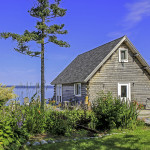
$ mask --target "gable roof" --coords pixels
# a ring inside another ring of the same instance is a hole
[[[117,39],[98,47],[92,50],[86,52],[77,56],[60,74],[50,83],[53,84],[62,84],[73,83],[82,82],[80,83],[87,82],[96,72],[107,60],[113,53],[115,51],[116,51],[119,46],[124,42],[126,42],[133,52],[135,54],[137,54],[138,52],[137,58],[141,60],[139,61],[142,61],[143,66],[147,67],[146,69],[150,74],[150,68],[149,66],[136,49],[126,36],[124,36]]]

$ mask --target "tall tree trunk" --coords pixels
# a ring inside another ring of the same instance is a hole
[[[43,35],[41,46],[41,110],[45,111],[44,110],[45,96],[45,83],[44,70],[45,70],[44,65],[44,28],[42,31],[42,37]],[[44,24],[45,23],[45,19],[43,16],[42,23]]]

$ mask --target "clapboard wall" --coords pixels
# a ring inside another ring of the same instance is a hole
[[[86,87],[87,87],[85,83],[81,83],[81,96],[75,96],[74,93],[74,84],[73,83],[71,84],[62,84],[62,101],[64,101],[77,100],[84,101],[87,93],[86,92]],[[54,87],[54,98],[56,98],[56,84]]]
[[[119,49],[113,53],[113,54],[100,69],[96,72],[94,76],[89,80],[88,91],[89,100],[91,101],[95,99],[97,95],[98,92],[103,91],[106,93],[109,91],[112,92],[113,96],[116,97],[118,96],[118,83],[130,83],[131,87],[131,99],[133,100],[137,100],[138,102],[145,103],[146,100],[149,96],[150,98],[150,75],[143,69],[141,68],[143,67],[141,64],[133,54],[131,50],[130,50],[125,43],[120,46],[121,47],[128,48],[128,62],[124,62],[124,63],[119,62]]]

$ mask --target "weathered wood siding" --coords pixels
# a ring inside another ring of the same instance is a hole
[[[131,98],[132,100],[136,100],[140,102],[145,102],[148,97],[150,97],[150,76],[145,70],[141,69],[143,67],[142,66],[138,60],[136,59],[138,58],[133,57],[133,54],[130,49],[124,44],[122,44],[121,47],[123,47],[128,48],[128,62],[123,63],[119,62],[119,49],[115,52],[99,70],[95,74],[90,80],[89,83],[88,94],[90,102],[91,101],[95,99],[97,95],[96,93],[97,93],[103,90],[105,92],[111,91],[113,95],[113,96],[117,97],[118,95],[118,83],[130,83],[131,85]]]
[[[62,87],[62,101],[67,101],[75,99],[76,100],[84,101],[85,100],[86,92],[86,84],[81,83],[81,96],[75,96],[74,93],[74,84],[63,84]],[[54,89],[55,93],[54,91],[55,98],[56,96],[56,90]],[[56,85],[55,86],[56,88]]]

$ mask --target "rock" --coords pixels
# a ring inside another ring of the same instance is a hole
[[[41,141],[42,146],[44,144],[48,144],[48,142],[44,140]]]
[[[34,142],[33,145],[34,146],[40,145],[40,142]]]
[[[29,146],[32,144],[29,142],[27,142],[26,145]]]
[[[54,141],[49,140],[46,142],[51,143]]]
[[[84,140],[88,139],[86,138],[88,137],[83,137]]]
[[[149,118],[145,118],[145,122],[146,124],[150,124],[150,119]]]
[[[68,140],[63,140],[63,142],[66,142]]]
[[[75,141],[78,139],[73,139]]]
[[[111,134],[105,134],[105,136],[109,136]]]

